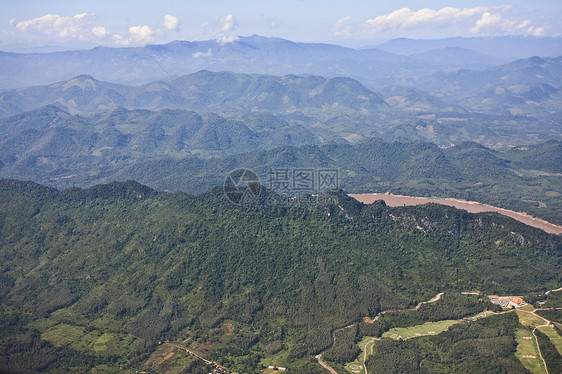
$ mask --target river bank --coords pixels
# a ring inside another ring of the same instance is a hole
[[[443,205],[452,206],[459,209],[463,209],[471,213],[492,212],[496,212],[514,219],[533,227],[539,228],[549,233],[560,235],[562,232],[562,227],[532,216],[526,213],[512,211],[507,209],[492,206],[472,201],[467,201],[451,198],[437,198],[417,197],[401,195],[374,193],[371,194],[350,194],[348,195],[363,203],[370,204],[378,200],[383,200],[389,206],[395,207],[398,206],[405,206],[420,205],[428,203],[435,203]]]

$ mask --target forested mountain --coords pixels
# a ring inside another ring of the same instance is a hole
[[[304,196],[287,204],[272,204],[269,191],[263,190],[253,204],[239,207],[231,204],[219,187],[198,196],[157,192],[134,182],[114,183],[89,188],[60,191],[27,182],[4,180],[0,181],[0,297],[0,356],[3,362],[21,369],[44,370],[70,369],[80,371],[103,365],[109,370],[138,371],[159,341],[181,337],[199,340],[211,358],[239,372],[254,373],[275,353],[296,373],[318,373],[320,367],[307,359],[332,344],[330,331],[387,309],[409,307],[442,291],[480,290],[486,293],[522,293],[553,288],[562,281],[559,270],[562,246],[562,239],[496,214],[473,214],[433,204],[416,207],[389,208],[381,202],[366,206],[335,190],[316,200]],[[269,344],[280,342],[280,353]],[[477,308],[476,300],[462,302]],[[444,309],[444,313],[457,313],[453,307]]]
[[[464,107],[480,112],[490,113],[494,112],[514,115],[527,114],[533,115],[560,112],[562,99],[559,89],[562,85],[562,57],[544,58],[534,56],[530,58],[517,60],[504,65],[478,70],[461,69],[453,72],[444,72],[431,76],[421,77],[415,85],[440,98],[445,98],[450,102],[462,102]]]
[[[199,111],[206,110],[227,113],[266,112],[280,114],[299,112],[320,117],[324,119],[338,115],[367,114],[380,116],[389,113],[389,107],[377,93],[384,92],[393,108],[400,111],[426,113],[455,113],[464,117],[467,108],[475,112],[516,116],[523,115],[540,116],[559,112],[561,108],[561,58],[543,58],[535,57],[485,69],[457,69],[451,68],[439,73],[422,75],[395,83],[377,87],[376,94],[354,79],[341,77],[328,79],[313,75],[292,75],[278,76],[224,72],[201,71],[176,78],[153,82],[139,86],[130,86],[101,81],[89,75],[80,75],[68,80],[47,85],[0,92],[0,114],[5,116],[19,113],[46,105],[56,105],[72,114],[86,115],[103,112],[121,106],[131,109],[185,109]],[[400,112],[393,112],[394,117],[400,116]]]
[[[560,43],[557,39],[539,38],[512,39],[498,38],[481,38],[434,41],[393,40],[381,47],[402,50],[404,57],[373,48],[353,49],[330,44],[296,43],[284,39],[259,37],[254,35],[226,43],[215,40],[194,42],[178,41],[162,45],[128,48],[97,47],[91,50],[28,54],[0,52],[0,91],[0,114],[8,115],[54,103],[73,113],[89,114],[117,106],[151,109],[177,108],[199,110],[201,106],[209,110],[296,110],[304,106],[320,106],[323,111],[356,109],[372,113],[381,110],[375,94],[362,87],[350,80],[321,81],[316,77],[295,77],[309,74],[356,79],[375,92],[403,86],[437,97],[445,102],[439,111],[452,106],[492,114],[541,116],[560,112],[562,97],[560,91]],[[529,45],[528,52],[513,51],[513,43]],[[503,58],[495,57],[505,41],[513,53],[499,53]],[[280,81],[270,76],[249,76],[244,74],[269,74],[285,77]],[[223,73],[213,76],[202,70],[229,71],[237,73]],[[333,100],[333,91],[338,91],[338,100]],[[529,57],[533,49],[539,57]],[[129,88],[123,84],[143,85]],[[328,106],[336,101],[339,108]],[[423,100],[413,106],[423,106]]]
[[[80,114],[85,115],[104,112],[119,107],[156,110],[167,109],[179,109],[200,111],[216,111],[222,113],[236,113],[261,112],[283,114],[297,112],[326,118],[354,113],[375,115],[389,111],[388,105],[377,95],[355,80],[348,78],[336,78],[328,79],[317,76],[284,76],[252,75],[221,72],[200,71],[169,81],[159,81],[140,86],[128,86],[99,81],[88,75],[80,75],[69,80],[45,86],[30,87],[23,90],[0,93],[0,113],[14,114],[48,105],[56,105],[72,114]]]
[[[173,111],[150,112],[120,110],[108,115],[86,118],[74,117],[63,126],[69,115],[51,106],[19,122],[22,130],[16,131],[2,142],[0,176],[34,181],[61,188],[91,186],[95,184],[133,179],[158,189],[199,193],[221,183],[230,171],[239,168],[253,169],[267,185],[271,168],[335,168],[339,170],[340,187],[349,193],[389,192],[408,195],[454,197],[477,201],[532,214],[558,224],[562,223],[560,195],[562,191],[560,180],[562,160],[562,147],[559,141],[550,141],[536,145],[496,151],[472,142],[466,142],[444,149],[431,143],[398,139],[388,142],[378,139],[369,139],[352,145],[333,135],[338,143],[319,144],[321,138],[326,139],[327,132],[319,132],[312,127],[291,126],[279,117],[257,114],[245,117],[244,122],[231,120],[216,116],[201,116],[195,112]],[[242,152],[221,157],[208,157],[209,155]],[[291,142],[296,146],[279,146]],[[32,131],[28,126],[42,129]],[[274,148],[261,151],[256,148]],[[4,122],[5,127],[14,122]]]

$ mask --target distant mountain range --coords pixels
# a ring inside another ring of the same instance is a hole
[[[354,49],[329,44],[311,43],[299,43],[277,38],[270,38],[253,35],[225,43],[215,40],[190,42],[186,41],[177,41],[162,45],[148,45],[144,47],[123,47],[119,48],[99,47],[89,50],[65,51],[45,53],[18,53],[0,52],[0,90],[13,89],[64,81],[81,74],[91,75],[100,80],[123,84],[145,84],[156,80],[169,79],[206,69],[216,71],[230,71],[242,73],[281,75],[294,74],[311,74],[329,77],[345,76],[357,79],[374,90],[382,85],[403,83],[417,77],[429,75],[455,68],[485,68],[494,66],[519,58],[527,58],[534,55],[553,57],[562,55],[562,43],[556,38],[513,37],[430,40],[416,40],[400,39],[388,42],[376,48]],[[407,56],[413,57],[409,62]]]
[[[420,79],[427,91],[432,92],[439,92],[439,95],[445,96],[449,94],[452,94],[458,97],[469,97],[492,87],[498,86],[523,85],[532,85],[547,84],[554,87],[560,87],[562,84],[562,57],[550,58],[531,57],[527,59],[517,60],[507,64],[482,70],[459,70],[455,72],[447,73],[440,73],[432,77],[424,77]],[[439,85],[436,83],[440,81]]]
[[[533,57],[483,69],[456,69],[446,68],[439,72],[408,77],[408,72],[400,71],[392,78],[395,82],[373,91],[355,79],[338,77],[329,79],[314,75],[290,75],[280,76],[202,71],[177,78],[157,81],[138,86],[132,86],[101,81],[89,75],[79,75],[69,80],[43,86],[35,86],[20,90],[9,90],[0,93],[0,114],[5,116],[53,104],[73,114],[89,114],[103,112],[121,106],[131,109],[185,109],[199,111],[214,111],[223,113],[260,112],[283,114],[298,112],[324,119],[339,115],[383,115],[388,113],[391,105],[395,119],[406,113],[424,114],[473,112],[505,115],[550,116],[562,111],[562,57],[552,58]],[[383,95],[388,99],[386,104],[379,95]]]
[[[457,37],[441,39],[419,39],[397,38],[376,46],[375,48],[392,53],[401,55],[422,54],[437,50],[447,50],[451,48],[467,50],[472,50],[476,54],[486,55],[492,57],[511,60],[527,58],[532,56],[553,57],[562,55],[562,38],[538,37],[512,35],[510,36],[488,37]]]
[[[288,114],[298,112],[308,115],[330,117],[335,115],[356,114],[374,114],[391,110],[384,100],[355,80],[348,78],[336,78],[328,79],[317,76],[297,76],[291,75],[280,77],[264,75],[253,75],[230,73],[215,73],[208,71],[202,71],[169,81],[159,81],[140,86],[128,86],[99,81],[88,75],[80,75],[70,80],[45,86],[31,87],[23,90],[0,93],[0,111],[8,115],[38,108],[45,105],[57,105],[72,114],[89,114],[100,113],[120,107],[155,110],[166,109],[181,109],[201,111],[217,111],[222,113],[263,112]]]
[[[414,63],[422,63],[434,65],[450,70],[460,68],[481,69],[508,63],[511,59],[487,55],[475,51],[471,49],[455,47],[450,46],[445,48],[408,53],[412,57],[411,62]]]
[[[257,36],[242,37],[230,43],[224,43],[214,40],[193,42],[177,41],[162,45],[148,45],[144,47],[124,47],[120,48],[98,47],[90,50],[68,51],[38,54],[0,53],[0,89],[21,88],[66,80],[81,74],[93,75],[97,79],[124,84],[141,84],[163,79],[168,79],[206,69],[217,71],[231,71],[242,73],[284,75],[291,74],[315,74],[329,77],[344,76],[353,77],[370,75],[372,80],[383,79],[404,61],[403,57],[375,49],[357,50],[329,44],[307,43],[298,43],[278,38],[268,38]]]

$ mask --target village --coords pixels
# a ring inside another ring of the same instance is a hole
[[[507,296],[489,295],[488,297],[492,303],[501,306],[503,309],[516,308],[522,307],[528,304],[519,296]]]

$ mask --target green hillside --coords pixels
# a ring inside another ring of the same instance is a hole
[[[364,205],[338,191],[330,192],[331,203],[312,204],[303,197],[289,204],[273,204],[266,190],[252,206],[233,206],[219,187],[197,196],[158,192],[134,182],[113,183],[84,190],[70,189],[63,192],[28,182],[5,180],[0,181],[0,318],[0,363],[22,369],[59,372],[72,368],[77,371],[108,365],[113,370],[142,370],[144,361],[166,340],[191,342],[209,358],[241,373],[256,373],[267,360],[276,360],[298,373],[319,373],[320,367],[308,358],[332,345],[331,330],[377,314],[381,310],[410,307],[441,292],[478,289],[487,293],[523,293],[554,288],[561,284],[560,269],[562,239],[496,214],[473,214],[432,204],[418,207],[387,208],[383,203]]]

